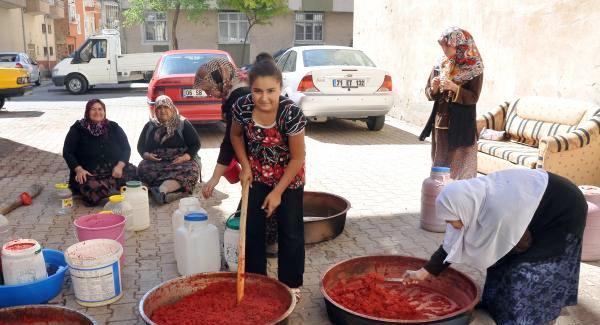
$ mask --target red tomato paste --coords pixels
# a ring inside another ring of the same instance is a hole
[[[6,247],[7,250],[11,250],[14,251],[27,249],[34,246],[36,244],[34,243],[17,243],[19,244],[14,244]]]
[[[336,302],[355,312],[374,317],[399,320],[425,320],[449,314],[462,308],[451,299],[440,293],[430,289],[416,285],[406,285],[401,283],[389,282],[384,281],[384,276],[376,273],[370,273],[342,280],[334,287],[327,290],[328,295]]]
[[[223,282],[211,283],[205,288],[181,299],[173,304],[160,307],[151,315],[151,320],[160,325],[194,325],[198,324],[209,325],[245,325],[268,324],[284,314],[289,306],[276,298],[266,294],[265,289],[257,285],[246,284],[244,296],[239,306],[236,301],[236,283]]]

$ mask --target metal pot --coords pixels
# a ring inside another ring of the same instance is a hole
[[[209,284],[224,281],[236,283],[236,272],[214,272],[212,273],[201,273],[188,276],[183,276],[165,282],[153,288],[144,295],[139,304],[139,312],[145,322],[151,325],[159,325],[149,319],[155,310],[162,306],[174,303],[180,299],[206,287]],[[288,318],[295,308],[296,302],[292,292],[286,285],[275,279],[261,275],[250,273],[245,273],[245,282],[246,286],[258,283],[269,288],[264,291],[276,296],[289,306],[285,313],[269,324],[284,325],[288,323]]]
[[[383,255],[381,256],[366,256],[348,259],[337,264],[328,269],[321,279],[321,291],[324,297],[329,318],[334,324],[364,325],[401,323],[402,324],[409,324],[468,325],[472,312],[480,297],[480,290],[471,278],[456,270],[449,268],[438,276],[421,284],[424,287],[433,289],[444,294],[462,306],[460,310],[447,315],[425,320],[408,320],[379,318],[359,313],[346,308],[332,299],[327,290],[337,285],[340,280],[363,274],[375,272],[386,275],[386,277],[401,277],[406,270],[414,270],[423,266],[428,261],[418,258],[393,255]]]
[[[304,230],[305,244],[312,244],[317,243],[335,238],[343,231],[345,224],[347,211],[351,208],[350,202],[343,198],[333,194],[321,192],[312,192],[306,191],[303,196],[304,224]]]
[[[10,307],[0,309],[0,319],[2,324],[22,324],[24,319],[28,319],[27,324],[36,325],[97,325],[95,321],[84,314],[75,310],[66,307],[55,305],[22,305],[24,306]],[[35,322],[34,319],[39,319],[39,322]]]

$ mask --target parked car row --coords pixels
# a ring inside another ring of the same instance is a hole
[[[7,98],[21,96],[31,93],[32,87],[33,87],[30,81],[30,75],[28,70],[23,67],[0,67],[0,109],[3,107]]]
[[[39,64],[35,60],[25,53],[19,52],[0,52],[0,67],[5,68],[22,68],[26,70],[29,74],[29,81],[39,86],[41,82]]]

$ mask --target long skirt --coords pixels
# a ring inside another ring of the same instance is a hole
[[[93,206],[99,205],[100,201],[112,195],[120,194],[120,187],[126,185],[124,184],[128,181],[137,179],[137,170],[135,166],[129,163],[123,168],[123,173],[122,177],[117,179],[112,176],[112,170],[114,166],[105,165],[96,167],[96,169],[88,171],[94,176],[87,176],[86,181],[82,184],[77,183],[74,178],[70,181],[70,185],[74,192],[79,192],[86,205]]]
[[[200,177],[200,166],[194,159],[184,162],[176,164],[172,164],[173,159],[185,153],[185,149],[181,148],[161,148],[152,152],[161,157],[161,161],[142,160],[138,166],[138,174],[143,182],[151,187],[160,186],[165,180],[176,180],[181,186],[183,192],[192,193]]]
[[[487,310],[498,325],[533,325],[542,324],[557,318],[563,307],[575,305],[577,301],[582,243],[581,239],[569,233],[567,236],[565,253],[561,256],[534,262],[523,262],[511,263],[509,257],[507,262],[500,261],[488,269],[482,298],[481,307]]]
[[[448,140],[448,129],[442,129],[434,128],[432,136],[432,146],[431,155],[434,168],[435,167],[449,167],[451,172],[451,178],[455,180],[473,178],[477,176],[477,145],[476,143],[468,147],[461,147],[454,149],[449,149]]]

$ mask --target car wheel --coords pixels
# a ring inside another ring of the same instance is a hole
[[[1,110],[4,106],[5,102],[5,98],[0,98],[0,108]]]
[[[66,80],[66,84],[65,86],[68,91],[72,94],[81,94],[85,93],[88,89],[88,84],[86,80],[83,76],[77,75],[75,75],[70,77]]]
[[[372,116],[368,117],[367,121],[366,121],[368,129],[372,131],[378,131],[382,129],[385,123],[385,115],[381,116]]]

